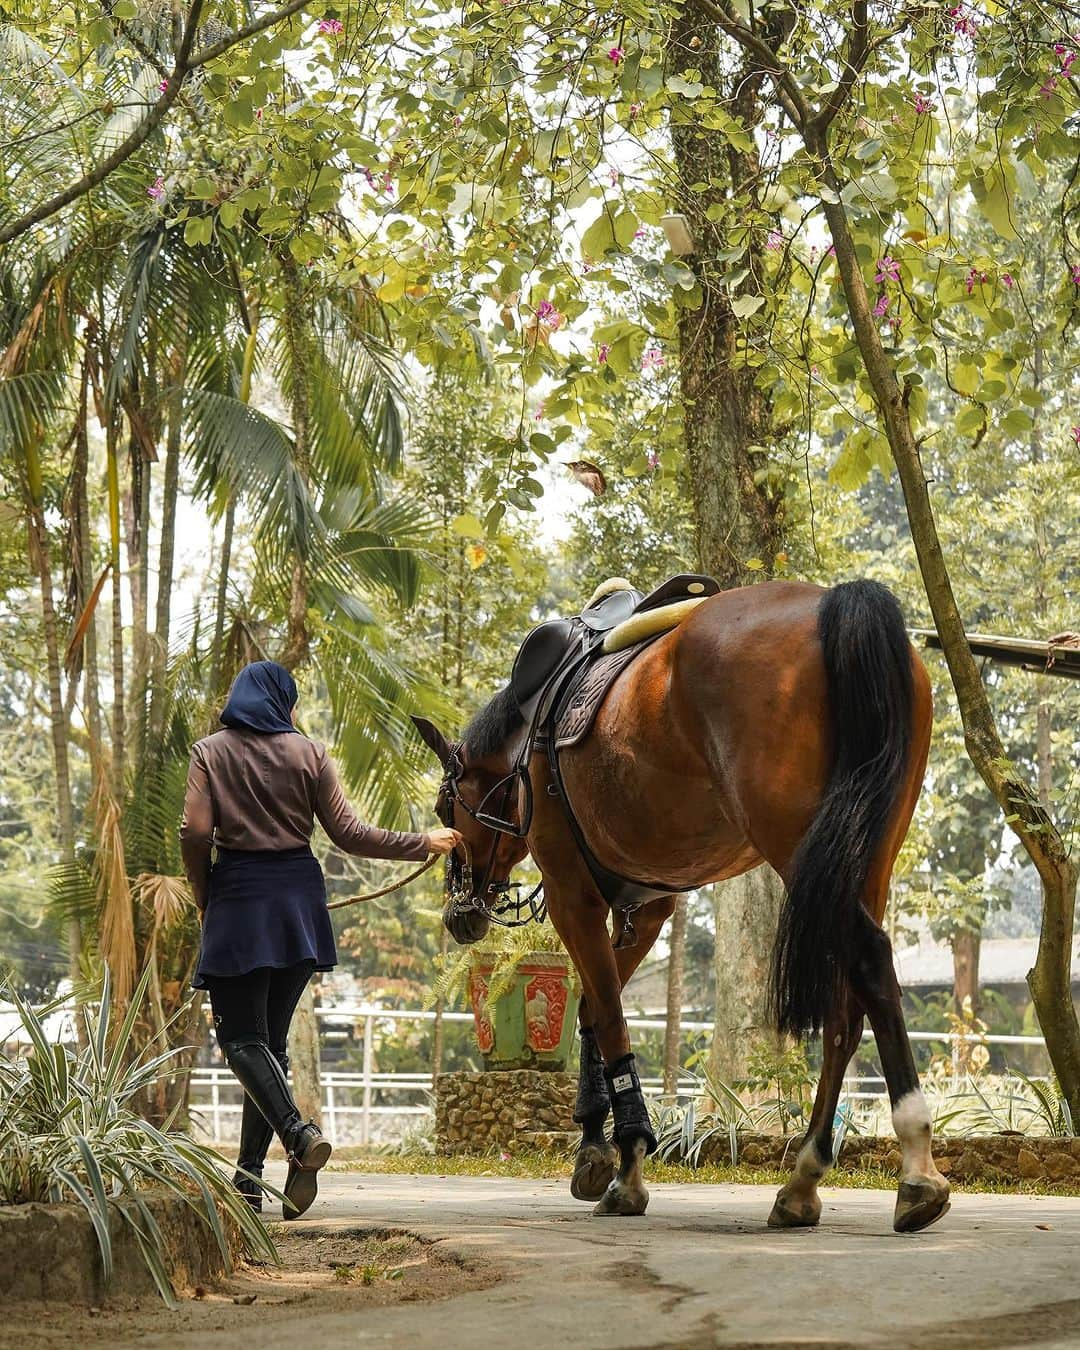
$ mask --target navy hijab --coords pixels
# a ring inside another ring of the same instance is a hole
[[[225,706],[219,718],[226,727],[265,733],[295,732],[290,713],[298,698],[297,686],[289,672],[280,664],[270,661],[259,661],[247,665],[238,674],[232,686]]]

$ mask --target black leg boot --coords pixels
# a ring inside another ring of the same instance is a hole
[[[262,1213],[263,1190],[254,1177],[261,1178],[267,1152],[275,1132],[250,1096],[245,1092],[243,1105],[237,1170],[232,1184],[245,1198],[255,1212]]]
[[[250,1038],[227,1043],[222,1048],[226,1061],[255,1104],[281,1140],[289,1159],[289,1173],[284,1192],[287,1202],[282,1216],[286,1219],[296,1218],[310,1207],[317,1193],[316,1173],[329,1159],[332,1147],[313,1122],[304,1123],[292,1096],[281,1066],[264,1039]]]

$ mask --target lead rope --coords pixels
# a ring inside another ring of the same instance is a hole
[[[399,880],[371,893],[355,896],[328,903],[327,908],[332,910],[376,899],[392,893],[404,887],[419,877],[432,867],[444,855],[438,854],[432,854],[422,865]]]

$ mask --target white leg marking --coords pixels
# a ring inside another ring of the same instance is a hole
[[[902,1146],[903,1157],[902,1178],[934,1176],[938,1173],[933,1161],[931,1151],[932,1123],[930,1114],[921,1090],[917,1088],[905,1094],[895,1105],[892,1112],[892,1121],[895,1133]]]

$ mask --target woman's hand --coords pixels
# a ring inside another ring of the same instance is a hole
[[[428,833],[428,843],[430,852],[439,855],[446,855],[452,852],[455,847],[462,842],[463,837],[459,831],[449,828],[439,828]]]

